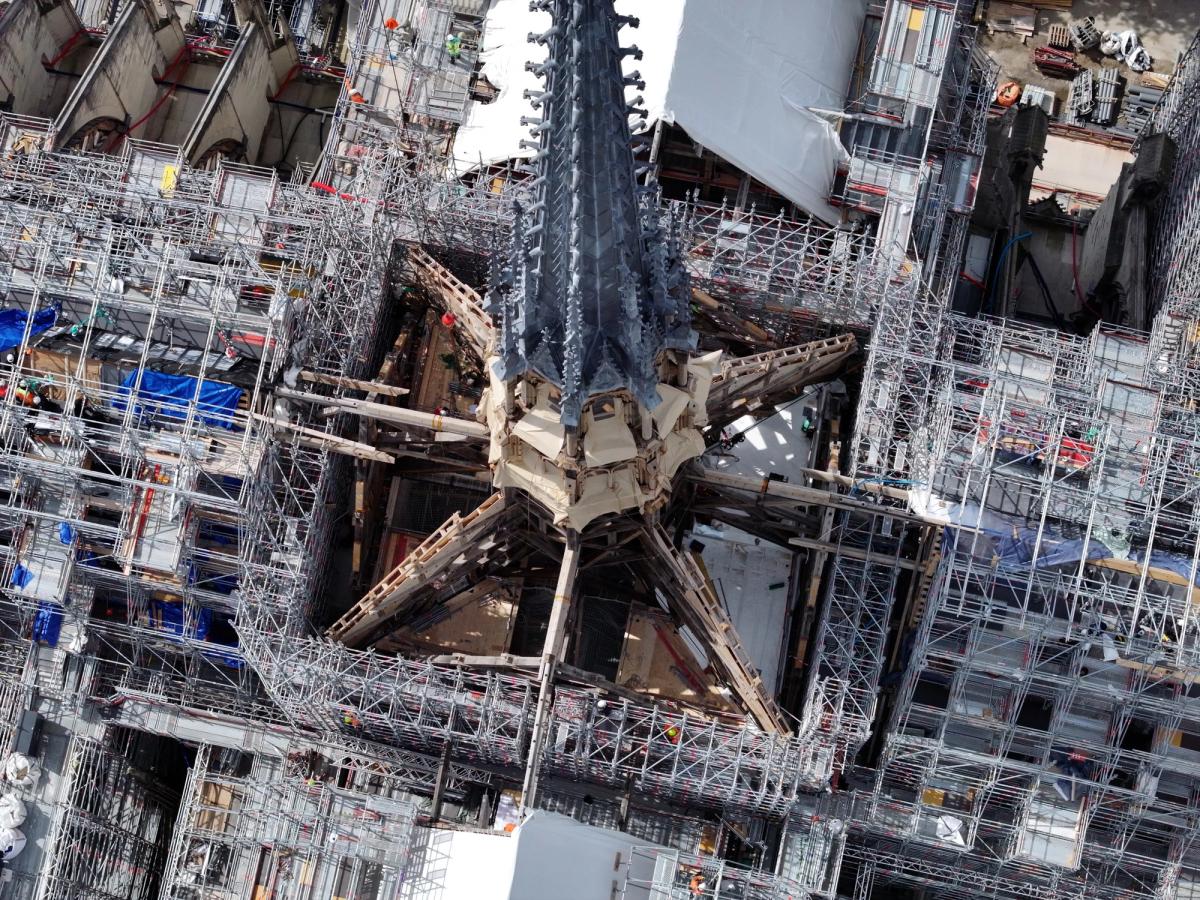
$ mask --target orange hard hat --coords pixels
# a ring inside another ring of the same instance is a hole
[[[389,17],[384,23],[385,29],[390,30],[394,30],[399,27],[399,22],[393,17]]]
[[[441,317],[442,324],[447,327],[453,327],[456,323],[457,319],[454,313],[447,311]]]

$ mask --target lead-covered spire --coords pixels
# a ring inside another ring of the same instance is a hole
[[[544,80],[544,90],[527,92],[536,115],[522,119],[535,139],[524,144],[535,151],[534,204],[517,212],[512,247],[486,300],[498,328],[498,363],[503,379],[513,378],[532,370],[562,389],[561,412],[564,424],[576,426],[587,397],[626,388],[647,408],[658,404],[656,360],[663,348],[693,349],[696,338],[690,327],[690,290],[672,229],[660,226],[657,197],[638,188],[629,121],[632,116],[646,117],[638,99],[627,104],[625,87],[645,87],[636,74],[624,77],[620,61],[626,55],[642,56],[636,48],[621,49],[616,35],[620,26],[637,22],[614,12],[612,0],[534,0],[530,7],[552,13],[552,28],[529,40],[549,47],[546,62],[528,66]]]

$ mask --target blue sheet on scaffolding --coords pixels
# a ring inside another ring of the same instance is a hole
[[[195,404],[198,418],[206,424],[228,428],[233,427],[233,416],[243,393],[241,388],[214,381],[202,380],[189,376],[166,374],[145,368],[141,373],[141,382],[136,400],[139,414],[143,411],[172,418],[186,419],[190,407]],[[122,380],[119,390],[120,394],[127,396],[132,392],[140,374],[135,369]],[[119,398],[112,402],[116,409],[125,410],[126,400]]]
[[[57,647],[63,620],[63,608],[55,603],[43,601],[39,605],[33,622],[32,637],[35,642],[42,642],[51,647]]]
[[[200,608],[193,619],[189,619],[182,604],[162,601],[150,600],[151,624],[155,627],[182,637],[206,640],[212,618],[212,611],[206,608]]]
[[[0,310],[0,352],[19,346],[24,336],[28,318],[28,311],[17,308]],[[55,324],[58,314],[57,306],[38,310],[29,324],[29,336],[32,337],[49,329]]]

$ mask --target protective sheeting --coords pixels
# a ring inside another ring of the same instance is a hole
[[[665,107],[667,119],[681,125],[692,138],[817,217],[835,223],[840,216],[827,202],[836,168],[846,157],[832,121],[813,111],[842,109],[867,5],[866,0],[788,0],[741,0],[733,10],[727,0],[687,0]]]
[[[613,895],[614,859],[625,860],[632,868],[639,861],[632,859],[633,847],[653,847],[652,843],[618,831],[586,825],[558,814],[536,811],[516,830],[517,854],[509,900],[611,900]],[[631,876],[643,873],[631,871]]]
[[[0,310],[0,352],[9,350],[20,345],[24,337],[27,324],[31,338],[53,327],[57,319],[59,310],[56,306],[37,310],[30,323],[28,312],[22,309],[14,308]]]
[[[477,900],[609,900],[614,896],[614,859],[622,861],[630,877],[645,881],[650,875],[648,856],[634,857],[633,848],[656,848],[650,841],[609,829],[585,825],[563,815],[535,810],[509,833],[488,833],[461,831],[443,831],[438,838],[439,854],[426,855],[422,875],[437,877],[444,897]]]
[[[691,536],[704,546],[702,556],[705,567],[733,622],[744,649],[767,686],[773,690],[778,689],[780,664],[787,632],[787,616],[791,593],[792,551],[757,538],[732,526],[712,527],[697,524]],[[702,650],[698,658],[705,658]]]
[[[625,58],[625,72],[637,71],[646,83],[643,93],[650,123],[662,118],[685,129],[691,137],[818,218],[837,222],[838,212],[826,203],[836,169],[846,158],[834,121],[812,110],[836,111],[842,109],[868,0],[741,0],[734,9],[724,0],[616,0],[617,11],[640,18],[641,28],[621,34],[643,51],[643,59]],[[494,102],[472,104],[454,145],[454,171],[459,175],[481,166],[533,154],[519,143],[529,135],[519,118],[534,114],[522,91],[540,89],[541,82],[524,68],[527,61],[542,61],[545,49],[525,42],[526,34],[543,32],[550,26],[548,14],[530,11],[528,0],[497,0],[486,17],[481,71],[499,91]]]
[[[1052,526],[1037,527],[1016,519],[981,509],[977,504],[945,501],[923,488],[914,488],[909,491],[909,510],[925,519],[946,526],[945,539],[947,546],[967,551],[978,558],[991,560],[999,571],[1025,572],[1030,568],[1045,569],[1076,566],[1086,557],[1087,561],[1129,560],[1142,565],[1145,561],[1145,550],[1110,547],[1093,533],[1089,541],[1061,536]],[[1170,572],[1185,579],[1192,578],[1193,561],[1190,556],[1152,550],[1148,562],[1149,568]],[[1193,579],[1196,586],[1200,586],[1200,570]]]
[[[198,417],[206,424],[228,428],[233,427],[232,414],[236,409],[243,393],[241,388],[217,382],[198,379],[190,376],[170,375],[147,369],[141,371],[141,382],[137,392],[138,413],[156,414],[170,418],[185,419],[191,407],[195,403]],[[133,390],[139,378],[138,370],[133,370],[122,380],[119,392],[127,398]],[[124,410],[127,404],[122,398],[112,401],[115,409]]]
[[[60,636],[64,614],[63,608],[55,603],[42,601],[39,605],[35,615],[32,630],[32,638],[34,642],[41,642],[50,647],[56,647]]]

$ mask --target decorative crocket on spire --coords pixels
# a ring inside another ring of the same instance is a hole
[[[656,193],[638,188],[629,117],[645,117],[638,98],[630,105],[625,98],[625,87],[645,88],[637,73],[624,77],[620,62],[626,55],[642,56],[636,48],[621,49],[617,37],[618,27],[637,21],[614,13],[613,0],[534,0],[530,8],[552,13],[552,28],[529,41],[548,46],[548,60],[527,67],[545,80],[545,90],[527,92],[538,115],[521,119],[536,139],[522,144],[536,151],[532,206],[517,209],[512,247],[485,301],[498,327],[499,375],[508,380],[531,370],[562,388],[561,421],[576,427],[588,397],[626,388],[648,409],[658,404],[656,361],[663,348],[693,350],[696,336],[690,327],[690,286],[679,256],[673,225],[662,228]]]

